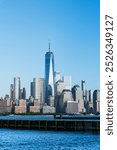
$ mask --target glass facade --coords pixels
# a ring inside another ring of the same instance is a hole
[[[18,102],[20,98],[20,77],[15,77],[14,80],[14,99]]]
[[[45,93],[46,98],[45,101],[48,105],[48,97],[50,96],[54,96],[54,57],[53,53],[49,51],[49,53],[48,51],[45,55],[45,89],[46,95]]]

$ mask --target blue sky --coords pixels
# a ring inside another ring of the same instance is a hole
[[[82,79],[86,80],[88,89],[99,89],[99,85],[100,79],[99,75],[100,73],[100,48],[99,44],[100,29],[99,24],[100,14],[99,0],[9,0],[0,0],[0,96],[4,96],[7,92],[9,95],[9,87],[12,82],[13,84],[13,77],[17,76],[21,76],[21,83],[22,87],[26,87],[29,96],[30,84],[34,77],[44,77],[44,68],[45,54],[48,49],[48,40],[51,39],[51,50],[53,51],[55,58],[55,70],[60,71],[62,76],[65,75],[71,75],[72,77],[73,84],[80,84]]]

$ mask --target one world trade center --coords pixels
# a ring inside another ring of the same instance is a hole
[[[47,53],[46,51],[45,58],[45,99],[46,97],[45,101],[48,105],[48,100],[49,96],[54,96],[54,57],[53,52],[50,51],[50,43],[49,44],[49,50]]]

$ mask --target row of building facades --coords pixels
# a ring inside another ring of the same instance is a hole
[[[72,86],[72,81],[71,76],[65,76],[61,78],[60,72],[56,72],[54,68],[54,56],[52,52],[50,50],[50,44],[49,46],[49,50],[50,51],[45,54],[45,78],[34,78],[30,85],[30,96],[27,100],[26,95],[26,90],[25,88],[21,88],[21,81],[20,77],[15,77],[14,79],[14,83],[10,85],[10,96],[6,95],[5,98],[0,100],[0,113],[6,113],[4,112],[15,113],[25,113],[30,112],[39,113],[65,113],[69,114],[86,113],[99,113],[100,111],[100,90],[94,90],[94,91],[86,89],[86,83],[83,79],[81,82],[81,86],[77,85]]]

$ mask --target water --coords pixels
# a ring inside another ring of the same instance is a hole
[[[99,150],[100,148],[100,135],[98,134],[85,133],[73,132],[66,132],[48,131],[30,130],[20,130],[4,129],[0,129],[0,150]]]

